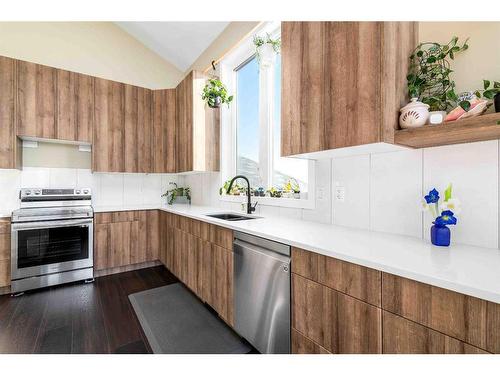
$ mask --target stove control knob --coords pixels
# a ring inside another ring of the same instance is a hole
[[[83,189],[83,194],[88,194],[89,192],[89,190],[85,189],[84,191]]]
[[[37,190],[33,193],[36,195],[40,195],[41,193],[41,191],[39,190]]]
[[[76,190],[75,192],[76,194],[80,194],[80,190]]]
[[[31,190],[30,192],[29,190],[25,192],[25,195],[29,195],[27,196],[31,195]]]

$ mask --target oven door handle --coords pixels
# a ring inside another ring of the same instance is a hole
[[[75,219],[71,220],[49,221],[33,222],[19,223],[15,223],[11,224],[11,231],[28,230],[32,229],[55,228],[59,227],[80,226],[78,225],[87,226],[93,224],[93,219]]]

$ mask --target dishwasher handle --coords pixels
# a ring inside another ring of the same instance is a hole
[[[233,243],[233,250],[235,254],[242,254],[247,251],[261,255],[271,257],[278,261],[286,263],[290,263],[290,257],[281,254],[276,252],[256,245],[239,239],[235,239]]]

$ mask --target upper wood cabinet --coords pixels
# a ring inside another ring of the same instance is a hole
[[[220,133],[220,110],[209,108],[201,98],[201,94],[208,78],[205,74],[192,70],[176,88],[176,172],[205,171],[219,171],[219,153],[220,147],[219,143]]]
[[[92,157],[93,171],[98,172],[125,172],[124,147],[125,115],[124,107],[125,105],[125,84],[103,79],[95,78],[95,125],[93,135]]]
[[[0,168],[12,169],[20,167],[20,151],[22,150],[16,137],[15,128],[15,110],[16,82],[15,73],[16,69],[15,60],[4,57],[0,57]]]
[[[23,61],[17,61],[17,135],[51,139],[55,139],[56,135],[56,91],[57,69],[50,67]]]
[[[92,136],[94,120],[94,78],[90,76],[58,69],[57,74],[56,98],[57,106],[56,131],[55,139],[64,140],[92,143]]]
[[[152,106],[153,138],[152,143],[153,151],[152,170],[156,173],[176,173],[176,162],[177,158],[176,151],[176,89],[166,89],[164,90],[154,90],[152,94]]]
[[[394,136],[400,107],[406,102],[406,90],[405,86],[409,55],[417,43],[416,23],[406,22],[282,22],[282,96],[281,119],[281,156],[299,155],[346,147],[383,142],[394,143]]]

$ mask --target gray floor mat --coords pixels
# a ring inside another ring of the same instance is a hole
[[[129,295],[130,300],[144,332],[152,349],[155,354],[242,354],[250,352],[252,348],[247,344],[230,328],[210,311],[185,287],[179,283],[169,285]]]

